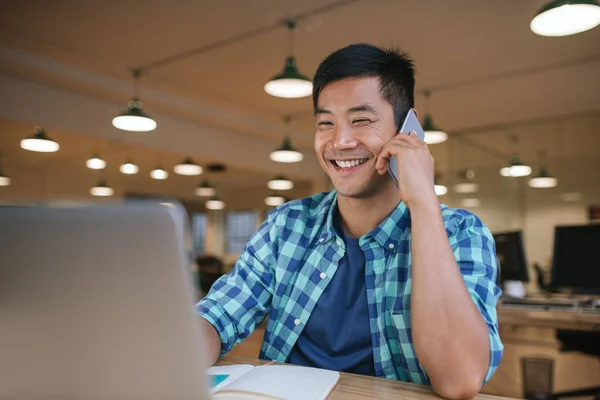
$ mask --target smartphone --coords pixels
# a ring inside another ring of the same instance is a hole
[[[425,134],[423,129],[420,124],[414,109],[410,108],[408,111],[401,125],[397,134],[408,134],[412,131],[416,132],[419,139],[424,141]],[[398,181],[398,174],[396,157],[392,156],[389,160],[388,165],[388,172],[394,183],[397,188],[399,186]]]

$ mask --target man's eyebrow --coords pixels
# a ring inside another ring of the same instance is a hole
[[[315,115],[322,114],[331,114],[333,113],[329,110],[317,107],[316,112],[315,110]]]
[[[360,112],[366,111],[373,112],[377,112],[376,108],[372,105],[367,103],[356,106],[354,106],[348,109],[347,113]]]

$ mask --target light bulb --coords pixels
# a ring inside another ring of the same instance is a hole
[[[447,187],[444,185],[435,184],[434,188],[436,195],[441,196],[446,194],[447,192]]]
[[[100,170],[105,168],[107,163],[103,160],[97,157],[92,157],[94,158],[89,159],[86,161],[86,165],[89,169]]]
[[[221,200],[217,199],[213,199],[205,202],[205,207],[210,210],[221,210],[225,208],[225,203]]]
[[[139,169],[136,165],[130,162],[126,162],[128,163],[122,164],[119,168],[120,172],[124,174],[134,174],[138,173]]]
[[[271,195],[265,198],[265,205],[275,207],[284,204],[286,199],[284,197],[275,195]]]
[[[159,180],[163,180],[168,178],[168,172],[165,170],[161,168],[158,168],[151,171],[150,176],[154,179]]]
[[[539,177],[531,178],[528,183],[530,187],[535,188],[551,188],[557,186],[557,180],[556,178],[547,176],[548,177]]]
[[[289,180],[282,177],[278,177],[271,180],[268,183],[268,188],[272,190],[289,190],[293,188],[294,186],[293,182]]]

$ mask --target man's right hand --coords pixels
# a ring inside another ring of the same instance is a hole
[[[205,319],[199,316],[201,329],[207,347],[206,348],[208,354],[209,360],[210,365],[214,365],[217,361],[219,357],[221,350],[221,343],[219,335],[214,326]]]

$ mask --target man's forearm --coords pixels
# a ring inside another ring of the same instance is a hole
[[[434,390],[443,397],[454,398],[470,397],[478,392],[484,380],[489,362],[489,343],[487,327],[479,310],[473,302],[467,290],[453,254],[444,225],[439,204],[424,204],[411,208],[412,264],[412,279],[411,314],[414,345],[417,356],[429,376]]]
[[[215,364],[220,354],[221,348],[221,343],[219,335],[213,325],[203,318],[199,317],[201,329],[207,348],[206,348],[209,359],[210,365]]]

